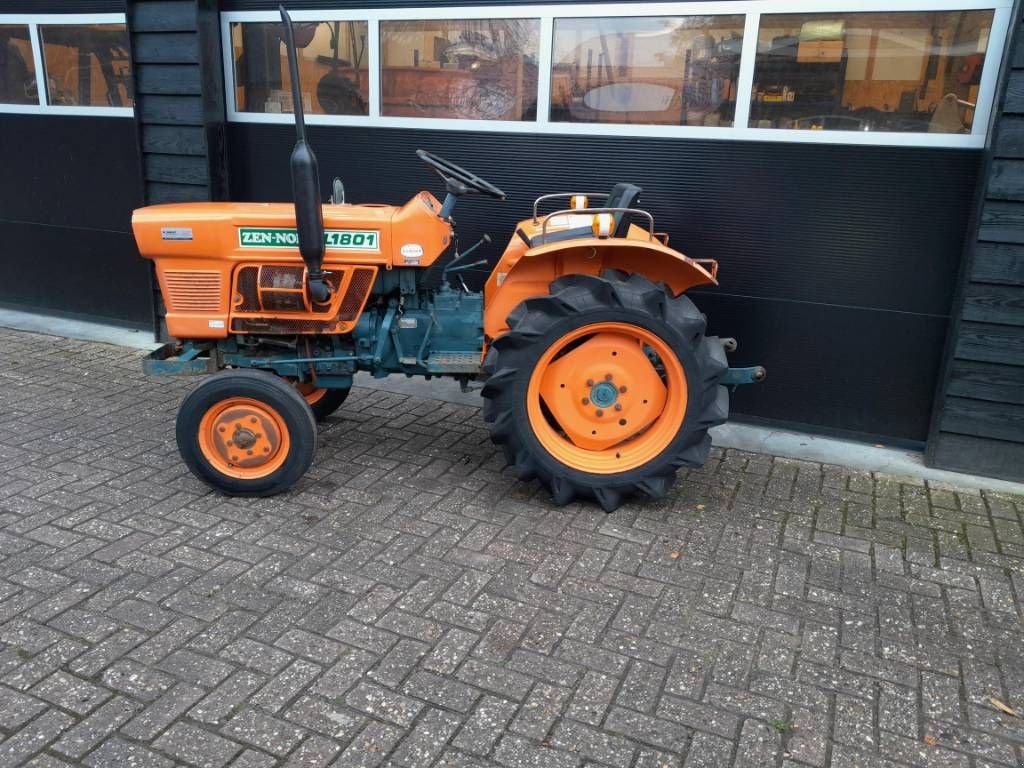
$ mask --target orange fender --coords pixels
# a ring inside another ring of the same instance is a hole
[[[639,273],[656,283],[665,283],[677,295],[696,285],[716,284],[717,265],[714,261],[698,262],[654,240],[633,238],[598,238],[594,237],[557,242],[529,249],[518,238],[514,238],[485,284],[484,328],[486,337],[493,339],[508,331],[507,317],[515,307],[529,297],[549,294],[551,282],[564,275],[577,274],[599,274],[606,269],[615,269],[630,273]]]

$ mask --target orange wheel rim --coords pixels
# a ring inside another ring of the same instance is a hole
[[[318,402],[327,394],[327,388],[317,388],[314,383],[306,382],[295,383],[296,388],[310,406],[314,405]]]
[[[290,438],[287,426],[278,412],[266,404],[251,398],[237,397],[223,400],[210,407],[200,421],[198,439],[199,447],[206,460],[220,473],[238,479],[259,479],[269,476],[283,465],[290,450]]]
[[[679,432],[685,417],[688,394],[686,377],[680,362],[667,344],[653,332],[628,323],[606,322],[579,327],[560,338],[542,355],[531,376],[527,390],[527,413],[533,432],[547,452],[564,465],[587,473],[610,474],[627,471],[649,462],[663,452]]]

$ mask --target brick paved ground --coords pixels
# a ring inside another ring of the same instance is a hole
[[[292,494],[266,501],[230,500],[211,493],[184,470],[173,442],[174,411],[189,381],[142,379],[136,351],[0,330],[0,764],[112,766],[579,766],[1019,766],[1024,748],[1024,720],[999,711],[992,698],[1024,712],[1021,609],[1024,592],[1024,498],[950,491],[903,479],[728,451],[682,480],[667,503],[630,505],[609,516],[590,506],[553,507],[536,485],[515,483],[491,447],[476,409],[358,389],[324,430],[315,469]]]

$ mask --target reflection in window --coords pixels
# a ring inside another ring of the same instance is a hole
[[[28,27],[24,25],[0,25],[0,103],[9,104],[38,104],[38,99],[33,58]]]
[[[536,117],[539,21],[535,19],[484,19],[477,20],[381,21],[382,115],[389,116],[531,121]]]
[[[970,132],[993,15],[991,10],[971,11],[765,15],[761,16],[750,118],[750,127],[832,130],[962,133]]]
[[[668,125],[729,126],[733,124],[744,20],[744,16],[577,18],[555,20],[551,100],[551,120],[562,122],[595,122]]]
[[[367,23],[363,21],[324,21],[320,22],[295,22],[294,29],[304,110],[308,113],[336,115],[368,115],[368,76]],[[243,112],[292,113],[292,98],[286,48],[283,41],[283,26],[279,23],[232,23],[231,28],[232,49],[235,69],[236,109]]]
[[[91,24],[87,25],[44,25],[40,27],[48,100],[48,104],[59,105],[131,107],[133,103],[133,84],[127,31],[124,24]]]

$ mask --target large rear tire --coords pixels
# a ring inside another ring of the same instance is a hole
[[[659,499],[671,489],[677,468],[702,466],[712,445],[707,430],[728,417],[728,390],[719,383],[728,365],[719,339],[705,336],[706,319],[686,296],[678,296],[642,277],[609,270],[601,276],[571,275],[552,282],[550,294],[526,300],[508,316],[510,331],[493,341],[485,360],[484,417],[491,425],[491,439],[503,448],[519,479],[537,478],[550,488],[555,502],[563,505],[576,498],[593,498],[608,512],[637,492]]]
[[[225,371],[208,378],[186,396],[179,409],[176,426],[177,443],[184,462],[195,475],[221,493],[234,496],[269,496],[287,490],[309,469],[315,453],[317,438],[316,424],[310,406],[290,383],[272,374],[243,369]]]

